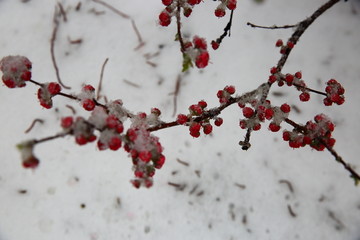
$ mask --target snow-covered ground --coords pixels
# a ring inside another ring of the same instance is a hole
[[[131,160],[123,150],[99,152],[93,143],[79,148],[71,137],[47,142],[36,147],[36,155],[42,160],[39,168],[34,171],[21,168],[20,155],[15,146],[20,141],[52,135],[60,131],[59,121],[62,116],[72,114],[66,104],[72,105],[80,116],[88,116],[77,103],[58,97],[54,98],[54,109],[46,110],[41,108],[36,97],[37,88],[31,84],[23,89],[0,88],[1,133],[0,138],[0,240],[43,239],[91,240],[134,239],[195,239],[323,239],[360,240],[360,188],[354,185],[348,174],[327,151],[319,152],[306,148],[293,150],[281,139],[281,133],[271,133],[265,128],[252,134],[251,149],[243,152],[238,144],[246,132],[237,126],[242,113],[236,105],[223,111],[224,124],[209,136],[192,139],[186,127],[176,127],[155,132],[164,147],[167,161],[163,168],[156,173],[154,186],[149,189],[136,189],[128,182],[132,177]],[[161,109],[163,121],[173,121],[173,93],[179,73],[182,80],[177,102],[177,113],[186,113],[188,106],[202,99],[206,100],[211,108],[218,105],[217,91],[230,84],[235,85],[239,94],[253,89],[267,80],[270,68],[276,64],[280,56],[273,44],[280,38],[286,40],[293,30],[271,30],[255,29],[245,26],[247,22],[263,25],[280,25],[297,23],[317,9],[325,0],[266,0],[262,5],[250,0],[240,0],[236,9],[230,38],[225,38],[219,51],[211,51],[211,64],[202,71],[191,69],[188,74],[181,74],[181,56],[178,43],[173,41],[176,30],[174,22],[167,28],[160,27],[155,20],[163,7],[160,0],[108,0],[107,2],[133,18],[146,44],[135,52],[138,41],[131,23],[98,3],[88,0],[60,1],[67,13],[67,22],[60,22],[55,48],[56,57],[64,84],[72,86],[70,93],[77,93],[85,82],[97,86],[103,61],[110,58],[105,70],[102,93],[110,99],[121,98],[127,108],[134,112],[147,111],[154,107]],[[336,122],[335,136],[337,140],[335,148],[343,158],[360,171],[358,137],[360,112],[357,107],[360,102],[360,6],[359,1],[340,2],[322,16],[306,31],[285,65],[284,72],[301,71],[308,86],[322,90],[328,78],[336,78],[346,87],[346,102],[343,106],[325,107],[321,104],[322,98],[314,95],[309,103],[300,103],[295,89],[274,87],[271,92],[281,92],[282,96],[269,95],[274,104],[288,102],[302,110],[298,113],[292,113],[291,118],[298,122],[305,123],[318,113],[324,112]],[[33,79],[44,82],[56,80],[50,53],[50,40],[53,29],[53,17],[56,1],[34,0],[0,0],[0,57],[11,55],[25,55],[33,62]],[[193,15],[183,22],[184,33],[214,39],[220,35],[229,18],[219,19],[212,15],[217,3],[211,0],[194,7]],[[35,118],[43,119],[45,123],[37,125],[29,134],[23,133]],[[157,66],[146,63],[146,54],[160,53],[149,60]],[[81,44],[70,44],[69,40],[83,39]],[[80,1],[80,10],[74,10]],[[168,183],[181,185],[180,189]]]

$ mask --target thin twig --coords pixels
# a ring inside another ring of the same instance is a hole
[[[136,88],[141,88],[141,86],[135,83],[125,79],[123,81],[127,84]]]
[[[138,39],[139,44],[138,45],[134,50],[138,50],[139,49],[145,45],[145,42],[144,42],[142,37],[138,29],[134,20],[132,18],[131,20],[132,26],[135,32]]]
[[[179,74],[176,81],[174,93],[173,91],[173,104],[174,108],[172,117],[173,116],[174,117],[177,111],[177,100],[181,85],[182,78],[180,74]]]
[[[52,61],[55,71],[58,83],[64,88],[67,89],[71,89],[71,88],[63,84],[63,83],[61,80],[58,66],[56,61],[55,54],[55,50],[54,50],[57,33],[59,25],[58,15],[59,17],[58,9],[56,6],[55,9],[53,20],[54,26],[51,39],[50,42],[51,42],[50,47],[51,57]]]
[[[28,128],[28,129],[25,130],[25,133],[29,133],[35,125],[37,123],[42,123],[40,124],[44,123],[44,120],[40,119],[36,118],[38,119],[34,119],[31,124]]]
[[[99,100],[100,98],[100,94],[102,87],[103,78],[104,72],[105,67],[109,59],[110,58],[106,58],[103,64],[101,69],[100,78],[97,90],[96,96],[96,100]]]
[[[255,28],[270,29],[272,30],[277,29],[282,29],[293,28],[298,26],[298,24],[290,25],[276,26],[278,25],[268,26],[262,26],[258,25],[248,22],[247,21],[247,25],[252,27]]]
[[[61,3],[59,2],[58,1],[58,5],[59,7],[60,13],[63,17],[64,22],[67,22],[67,17],[66,12],[63,7]]]
[[[122,17],[126,19],[130,19],[130,16],[124,13],[107,3],[103,1],[99,0],[93,0],[93,1],[102,5],[106,7],[115,13]]]
[[[218,38],[215,41],[216,43],[221,44],[222,40],[228,35],[230,38],[231,33],[231,29],[233,17],[233,14],[234,10],[231,10],[230,17],[229,21],[224,29],[224,33]]]
[[[280,182],[278,183],[285,184],[288,186],[288,187],[291,193],[294,193],[294,189],[290,181],[283,179],[282,179],[278,181]]]

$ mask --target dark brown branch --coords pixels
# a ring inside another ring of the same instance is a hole
[[[341,0],[330,0],[314,12],[311,16],[299,23],[295,31],[289,39],[288,41],[292,42],[296,45],[299,39],[309,26],[320,16],[327,10]],[[292,49],[291,48],[287,48],[286,52],[282,56],[280,60],[278,61],[277,68],[279,72],[281,71],[287,60]]]
[[[326,96],[328,95],[324,92],[323,92],[316,90],[306,87],[296,84],[292,84],[298,88],[301,88],[309,91],[312,92],[322,95]]]
[[[231,10],[230,18],[229,21],[224,29],[224,33],[218,38],[215,41],[216,43],[221,44],[222,40],[228,35],[230,38],[231,33],[231,29],[233,17],[233,14],[234,10]]]
[[[40,139],[34,139],[32,142],[34,145],[37,144],[52,140],[59,138],[61,138],[67,135],[71,134],[71,132],[65,132],[61,133],[51,136]]]
[[[180,49],[182,53],[185,53],[186,49],[184,43],[181,30],[181,14],[180,16],[181,8],[181,3],[182,2],[178,1],[176,12],[176,16],[177,30],[177,39],[179,40],[180,44]]]
[[[51,39],[50,42],[50,49],[52,62],[54,67],[58,83],[64,88],[67,89],[71,89],[71,88],[63,84],[63,82],[61,81],[59,69],[57,64],[55,56],[55,52],[54,47],[55,49],[55,44],[57,33],[59,26],[59,22],[58,17],[59,15],[57,7],[55,7],[55,10],[53,20],[54,26]]]
[[[333,156],[337,162],[338,162],[343,165],[344,168],[349,172],[350,172],[352,178],[354,179],[355,185],[358,185],[360,182],[360,175],[353,169],[349,163],[346,163],[338,153],[324,141],[321,139],[319,139],[320,141]]]
[[[277,29],[282,29],[293,28],[298,26],[298,24],[290,25],[276,26],[278,25],[268,26],[262,26],[258,25],[248,22],[247,21],[247,25],[252,27],[255,28],[270,29],[272,30]]]
[[[109,59],[110,58],[106,58],[103,64],[101,69],[100,78],[97,90],[96,99],[97,100],[99,100],[100,96],[100,91],[101,93],[103,79],[104,71],[106,65]]]

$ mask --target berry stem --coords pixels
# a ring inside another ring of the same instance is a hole
[[[328,95],[324,92],[319,91],[306,87],[302,86],[298,84],[292,84],[295,86],[299,88],[301,88],[309,91],[312,92],[322,95],[326,96]]]

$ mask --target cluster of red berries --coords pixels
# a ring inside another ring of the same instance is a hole
[[[209,54],[207,50],[207,43],[205,39],[197,36],[194,36],[192,42],[188,41],[184,43],[185,53],[191,60],[195,62],[195,65],[199,68],[204,68],[208,65],[209,59]]]
[[[217,97],[218,97],[220,103],[222,104],[226,104],[234,93],[235,93],[236,90],[234,86],[230,85],[231,86],[226,86],[223,90],[219,90],[217,93]]]
[[[41,106],[47,109],[49,109],[53,107],[52,97],[56,95],[61,92],[61,87],[58,83],[54,82],[50,82],[50,83],[41,84],[43,85],[38,89],[37,96]]]
[[[254,100],[250,101],[250,106],[246,106],[246,104],[239,102],[238,105],[242,110],[243,116],[246,118],[240,120],[239,125],[242,129],[250,129],[256,131],[261,130],[261,123],[267,120],[272,120],[269,125],[269,131],[276,132],[280,130],[280,124],[283,120],[287,118],[291,108],[288,104],[284,103],[279,107],[272,107],[270,101],[266,100],[263,104],[260,104],[258,100],[254,99]]]
[[[221,0],[221,2],[215,10],[214,12],[215,16],[220,17],[221,17],[225,16],[226,12],[226,8],[230,10],[234,10],[235,9],[237,4],[237,0]]]
[[[199,104],[194,104],[189,107],[189,115],[182,114],[178,114],[176,122],[181,125],[188,125],[189,127],[189,132],[192,137],[197,138],[200,136],[200,132],[202,128],[204,134],[207,135],[211,133],[213,129],[213,127],[211,123],[210,124],[210,119],[206,119],[199,122],[193,120],[192,118],[195,117],[202,115],[205,111],[209,111],[205,108],[207,107],[207,103],[203,100],[202,100],[197,103]],[[222,125],[223,121],[223,119],[219,117],[215,117],[217,118],[214,118],[214,124],[218,127]]]
[[[278,71],[277,67],[272,67],[270,70],[271,75],[269,77],[268,82],[271,84],[277,82],[277,83],[279,87],[284,86],[285,82],[288,86],[293,86],[293,85],[301,92],[299,96],[300,101],[305,102],[310,100],[310,96],[309,91],[305,83],[302,79],[302,73],[299,71],[294,74],[287,74],[285,75]]]
[[[295,44],[293,42],[289,41],[288,41],[285,46],[283,42],[281,39],[278,39],[275,45],[276,47],[280,47],[280,52],[281,54],[285,54],[286,53],[288,49],[290,49],[294,48]]]
[[[193,6],[198,4],[201,3],[201,0],[162,0],[162,3],[166,6],[164,10],[159,14],[159,24],[162,26],[166,26],[170,25],[172,16],[174,16],[177,9],[178,4],[180,4],[180,5],[183,10],[183,14],[185,17],[189,17],[191,15]]]
[[[85,85],[82,87],[82,91],[80,95],[79,96],[83,108],[88,111],[92,111],[94,109],[96,105],[94,101],[95,95],[95,88],[91,85]]]
[[[344,95],[343,95],[345,92],[345,90],[339,82],[338,84],[338,81],[334,79],[330,79],[327,83],[327,85],[325,89],[327,96],[323,101],[326,107],[327,106],[331,106],[333,102],[339,105],[343,104],[345,101]]]
[[[79,145],[84,145],[90,142],[94,142],[97,138],[95,134],[94,135],[95,126],[90,123],[83,118],[82,117],[78,117],[74,118],[70,116],[61,119],[61,125],[63,129],[69,133],[71,133],[75,138],[75,142]]]
[[[146,128],[148,126],[147,122],[149,117],[144,113],[139,113],[138,117],[136,125],[135,125],[128,129],[124,138],[125,143],[124,148],[129,154],[132,159],[135,178],[131,181],[133,185],[137,188],[144,186],[148,188],[153,185],[153,178],[156,169],[161,169],[165,161],[165,156],[161,153],[163,152],[163,148],[158,138],[152,135]],[[143,124],[139,123],[142,118]]]
[[[0,69],[3,73],[2,80],[5,85],[9,88],[23,87],[26,86],[26,81],[32,80],[31,79],[31,72],[32,64],[29,60],[29,59],[23,56],[7,56],[0,60]]]
[[[320,151],[324,150],[326,146],[333,147],[335,143],[335,139],[331,137],[332,132],[334,131],[335,125],[325,114],[319,114],[314,117],[314,121],[308,121],[305,126],[301,129],[295,129],[292,131],[283,131],[283,139],[289,142],[289,146],[293,148],[299,148],[308,145],[317,150]]]

